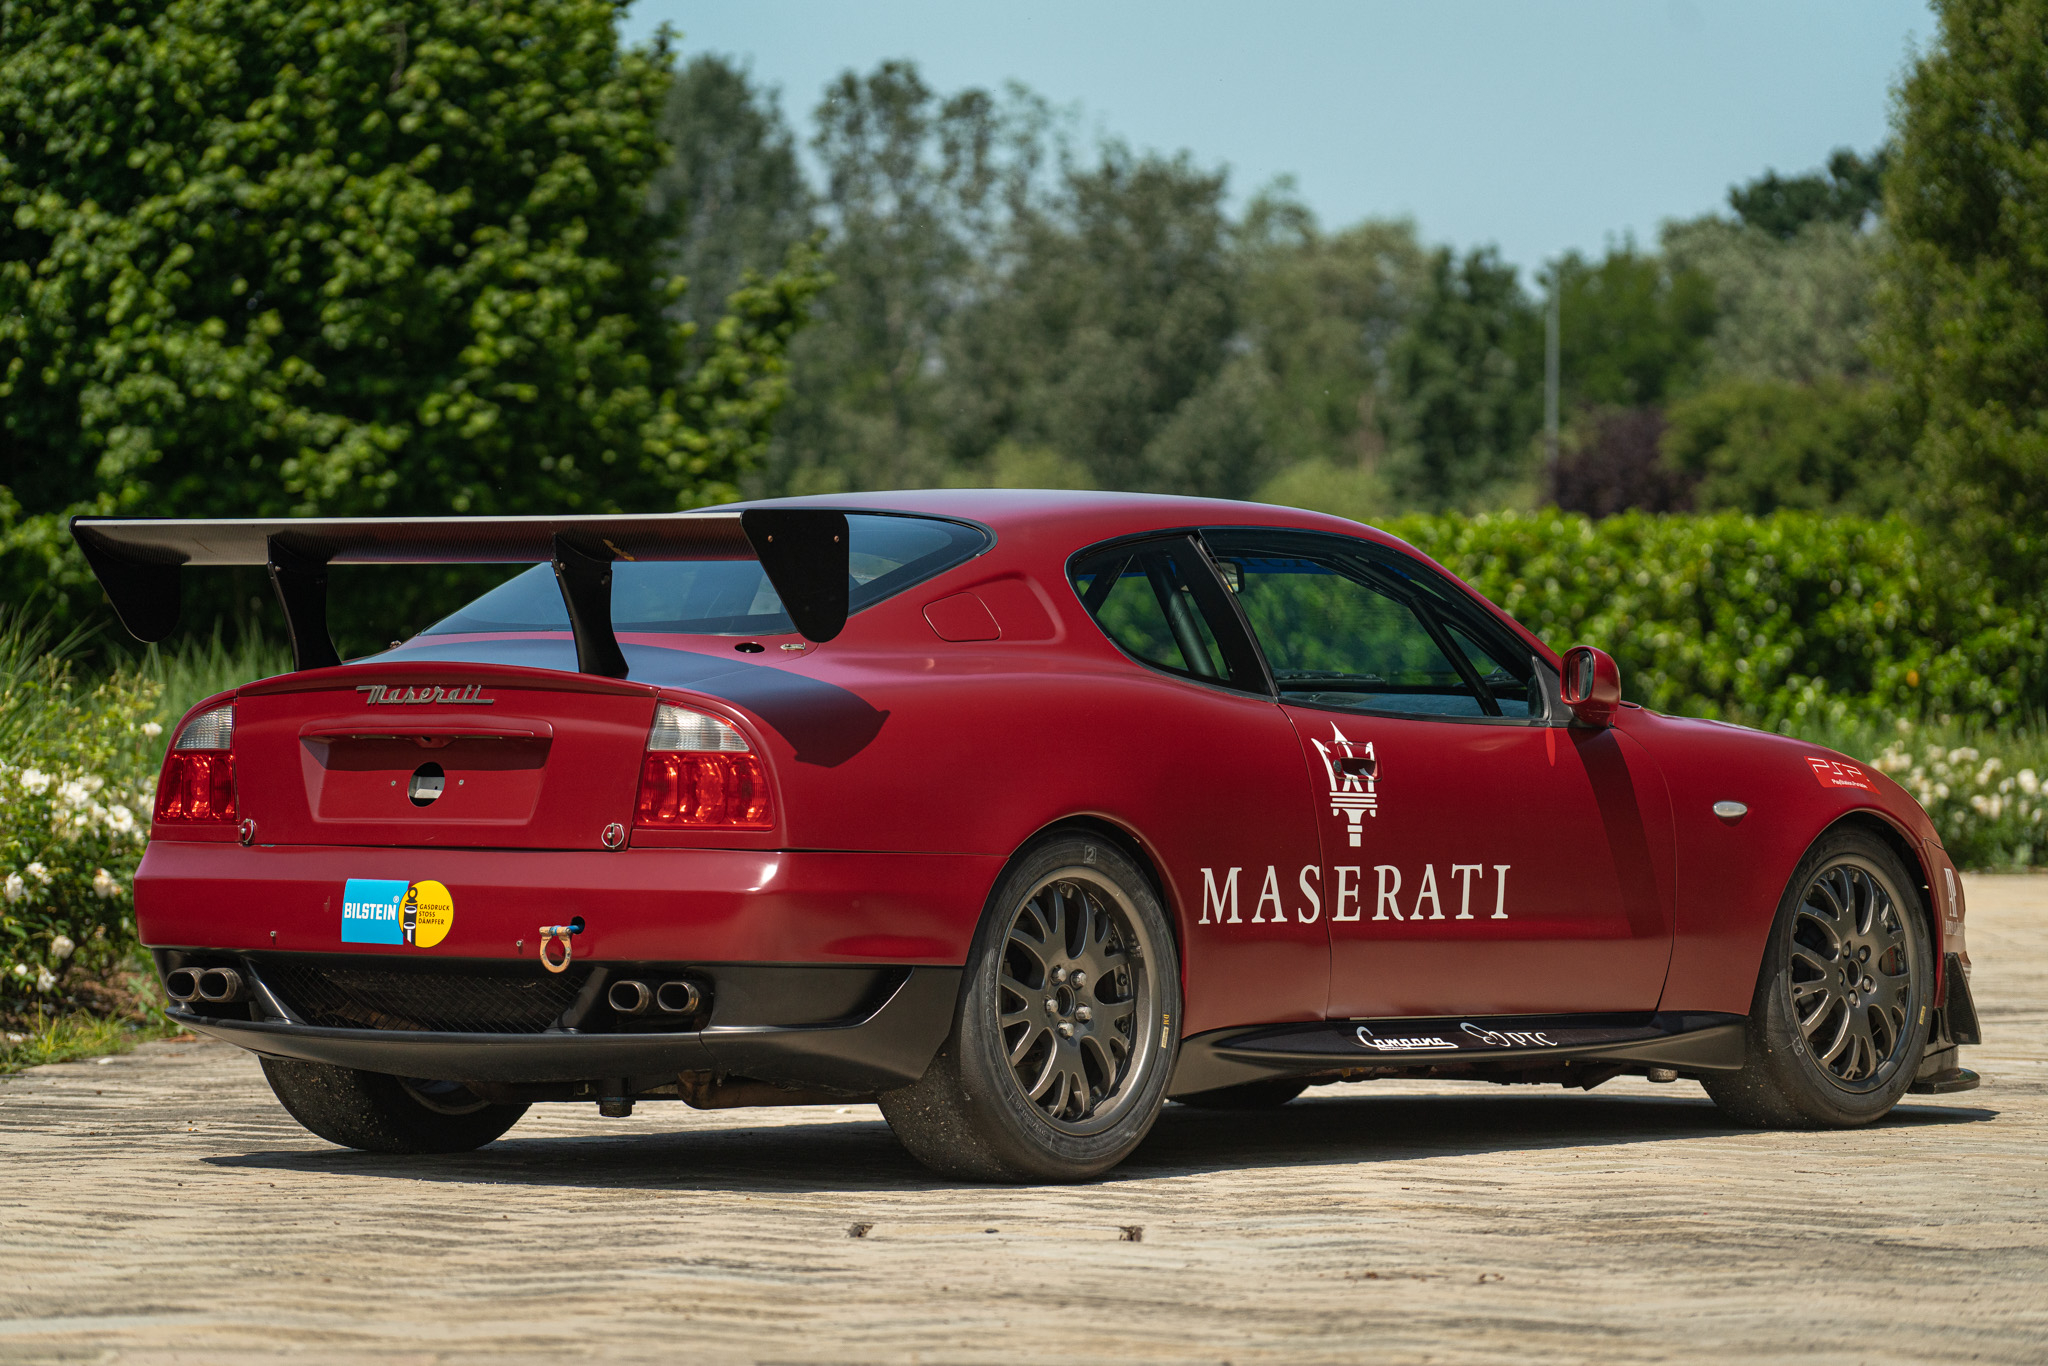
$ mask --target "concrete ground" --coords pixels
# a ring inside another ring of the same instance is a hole
[[[1257,1360],[2035,1362],[2048,1358],[2048,878],[1967,878],[1976,991],[1989,1043],[1964,1058],[1987,1078],[1978,1092],[1912,1101],[1874,1130],[1820,1134],[1753,1133],[1727,1127],[1696,1086],[1621,1080],[1590,1094],[1475,1085],[1331,1086],[1271,1114],[1214,1114],[1169,1106],[1147,1144],[1110,1179],[1084,1188],[986,1189],[931,1178],[896,1147],[873,1106],[706,1113],[651,1103],[630,1120],[601,1120],[591,1107],[543,1106],[487,1151],[457,1157],[385,1159],[332,1148],[301,1131],[272,1100],[251,1057],[225,1045],[154,1043],[129,1056],[41,1068],[0,1084],[0,1361],[233,1362],[275,1359],[503,1363],[589,1357],[729,1361]]]

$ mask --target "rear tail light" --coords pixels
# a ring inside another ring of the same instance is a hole
[[[166,823],[225,823],[235,821],[236,809],[232,741],[234,717],[233,704],[216,707],[189,719],[181,728],[166,759],[157,794],[155,820]]]
[[[772,828],[772,806],[764,766],[737,729],[716,717],[660,703],[649,734],[636,807],[636,825],[659,829],[765,830]]]

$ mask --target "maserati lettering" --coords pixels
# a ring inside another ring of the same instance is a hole
[[[1365,865],[1333,865],[1326,881],[1321,865],[1302,865],[1295,881],[1293,923],[1314,924],[1322,917],[1325,890],[1330,893],[1332,922],[1509,920],[1507,886],[1512,864],[1452,863],[1440,878],[1437,865],[1427,864],[1412,878],[1395,865],[1373,865],[1371,886],[1367,886]],[[1254,894],[1244,867],[1202,868],[1201,925],[1288,923],[1290,919],[1277,867],[1268,865]],[[1369,918],[1363,913],[1368,896],[1373,908]],[[1250,917],[1243,915],[1243,903],[1250,903]]]
[[[433,685],[399,687],[390,685],[368,684],[356,686],[355,691],[365,695],[365,705],[494,705],[496,699],[482,695],[482,684],[473,684],[449,688]]]

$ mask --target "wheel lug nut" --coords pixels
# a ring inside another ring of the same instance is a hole
[[[1053,998],[1047,998],[1045,1001],[1045,1007],[1048,1014],[1055,1015],[1059,1014],[1059,1006],[1057,1000]]]
[[[1065,980],[1065,970],[1060,967],[1056,967],[1051,970],[1050,978],[1052,982],[1059,983]]]
[[[1071,1024],[1063,1022],[1057,1026],[1057,1031],[1060,1036],[1064,1038],[1071,1038],[1073,1034],[1073,1028]]]
[[[1086,985],[1087,977],[1084,971],[1076,969],[1069,974],[1069,985],[1078,990]]]
[[[1089,1007],[1083,1006],[1076,1011],[1076,1019],[1081,1022],[1086,1023],[1092,1019],[1092,1011]]]

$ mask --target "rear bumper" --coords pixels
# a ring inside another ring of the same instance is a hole
[[[865,1095],[906,1085],[920,1077],[952,1027],[961,969],[913,966],[890,976],[896,984],[850,1016],[815,1025],[759,1022],[764,1015],[802,1016],[805,969],[709,964],[697,972],[712,982],[713,1006],[709,1024],[691,1032],[585,1033],[571,1029],[515,1034],[323,1027],[275,1019],[236,1019],[173,1008],[170,1017],[188,1028],[263,1054],[421,1079],[536,1085],[624,1078],[634,1090],[691,1072],[744,1077],[793,1088]],[[262,959],[239,960],[260,981]],[[783,1013],[772,1008],[777,1000],[789,1002]]]
[[[578,959],[803,963],[881,963],[946,966],[963,964],[986,897],[1004,862],[1001,856],[696,849],[588,851],[254,846],[152,841],[134,882],[139,935],[151,948],[383,954],[414,960],[461,958],[535,959],[539,928],[582,917],[585,927],[574,943]],[[344,886],[354,879],[443,884],[454,909],[446,937],[431,948],[342,941]]]

